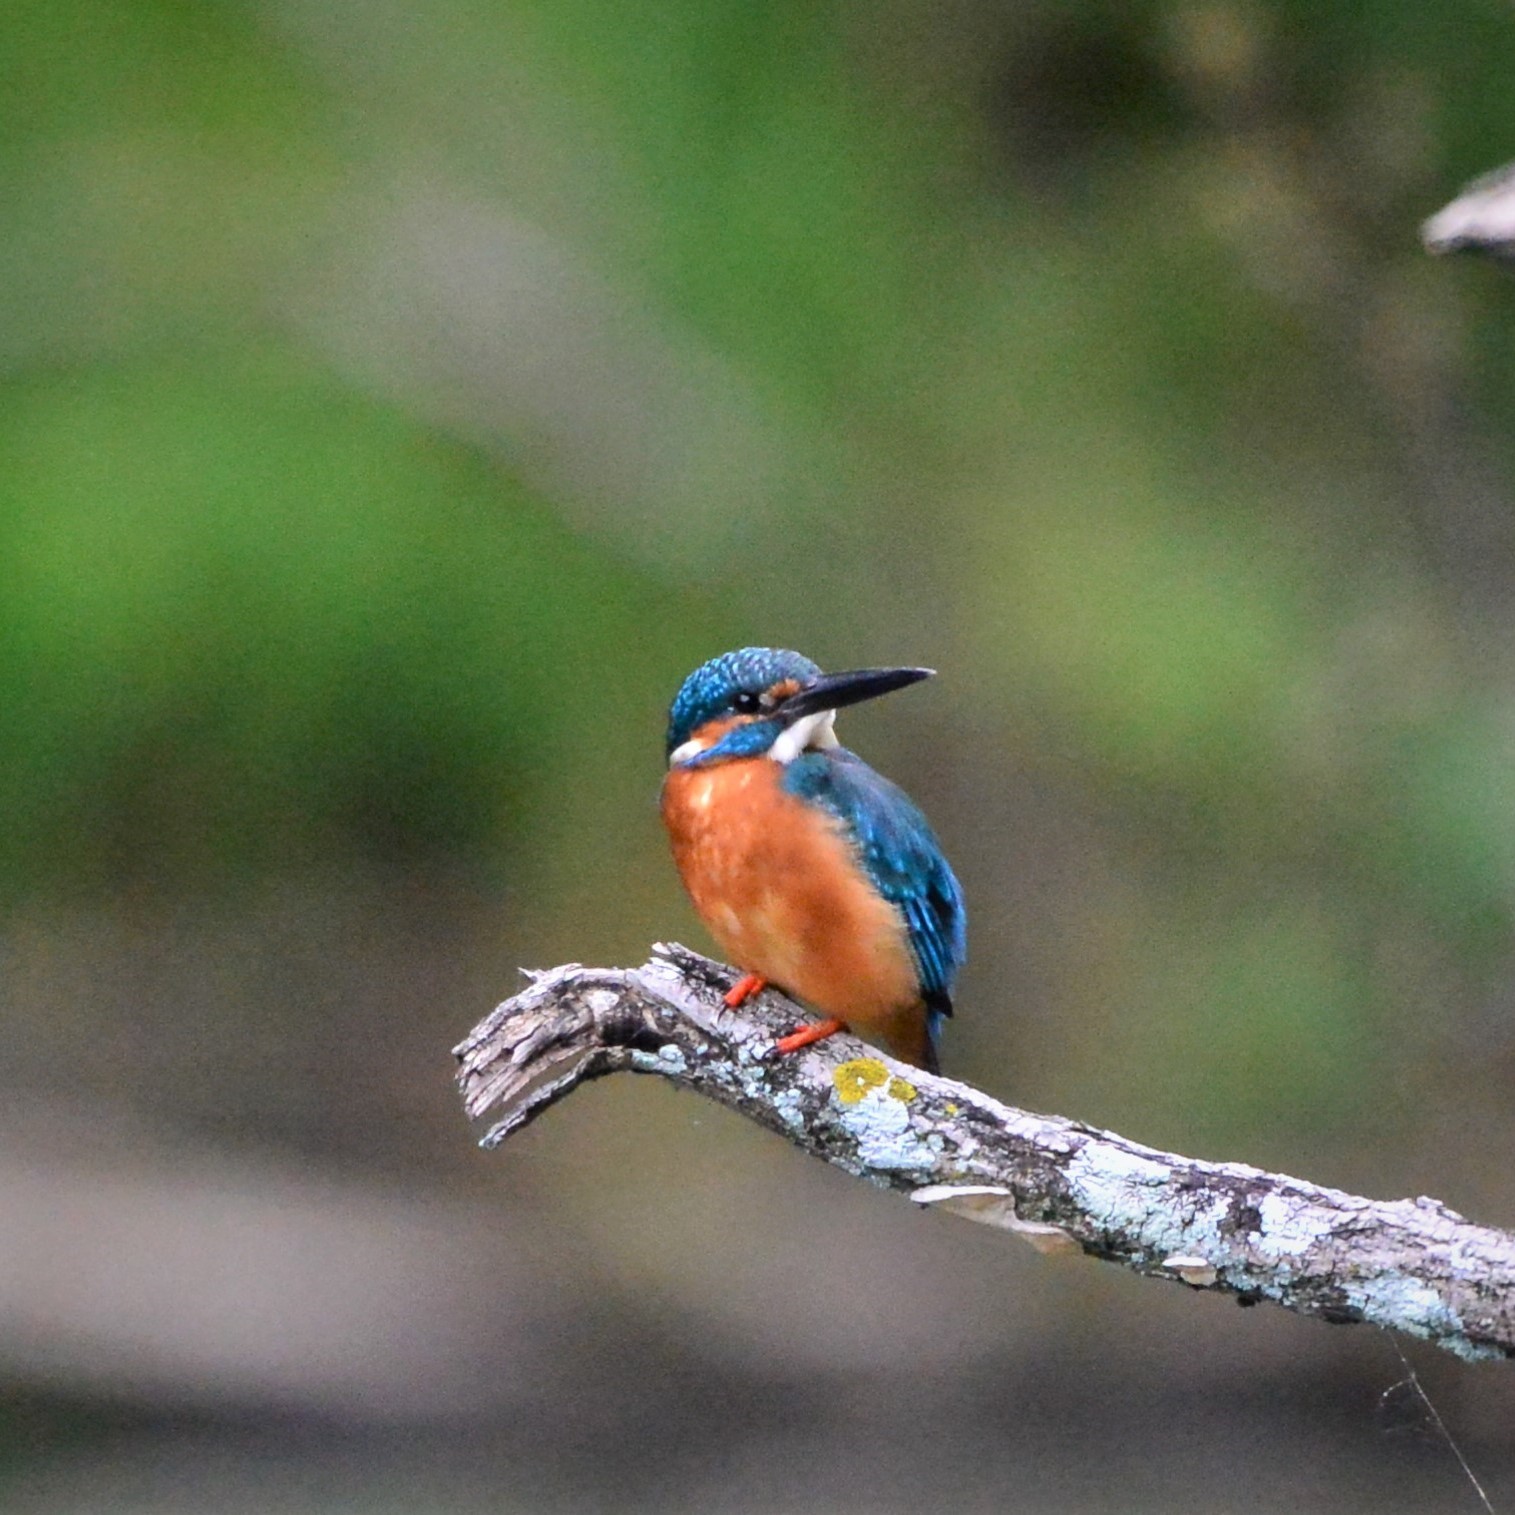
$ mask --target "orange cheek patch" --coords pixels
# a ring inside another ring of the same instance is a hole
[[[707,749],[715,745],[732,730],[745,722],[748,718],[734,716],[706,722],[692,733],[691,740],[700,744],[702,748]]]

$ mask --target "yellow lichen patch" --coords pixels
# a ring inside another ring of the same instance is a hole
[[[844,1104],[855,1104],[862,1100],[870,1090],[886,1085],[890,1078],[889,1072],[881,1061],[871,1058],[849,1060],[835,1068],[832,1077],[838,1096]]]
[[[832,1077],[838,1096],[844,1104],[858,1104],[871,1090],[883,1088],[890,1097],[907,1103],[916,1097],[917,1091],[909,1082],[891,1074],[882,1062],[875,1058],[852,1059],[835,1068]]]

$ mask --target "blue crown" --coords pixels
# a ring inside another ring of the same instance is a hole
[[[792,650],[752,647],[729,652],[707,661],[686,678],[671,706],[666,738],[666,755],[673,752],[710,720],[739,712],[738,698],[743,695],[756,696],[784,681],[806,682],[822,674],[818,664]]]

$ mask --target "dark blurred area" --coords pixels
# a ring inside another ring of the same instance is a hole
[[[969,892],[972,952],[945,1066],[1008,1099],[1206,1157],[1245,1160],[1383,1197],[1430,1193],[1486,1224],[1515,1226],[1515,446],[1515,283],[1492,266],[1426,259],[1415,228],[1469,176],[1509,158],[1515,12],[1388,3],[781,4],[11,0],[0,36],[0,892],[0,1492],[20,1515],[69,1511],[1422,1511],[1479,1507],[1391,1341],[1053,1259],[831,1174],[721,1112],[629,1078],[587,1091],[495,1155],[477,1151],[452,1088],[450,1047],[534,965],[638,963],[659,937],[704,946],[656,824],[665,703],[694,664],[744,642],[796,646],[828,666],[925,662],[940,679],[843,719],[844,737],[922,800]],[[1515,1373],[1406,1346],[1411,1364],[1499,1508],[1515,1507]]]

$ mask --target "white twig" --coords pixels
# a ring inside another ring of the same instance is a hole
[[[1439,254],[1467,250],[1481,252],[1502,260],[1515,259],[1515,163],[1480,177],[1464,187],[1458,197],[1426,221],[1422,228],[1422,240],[1428,251]]]

